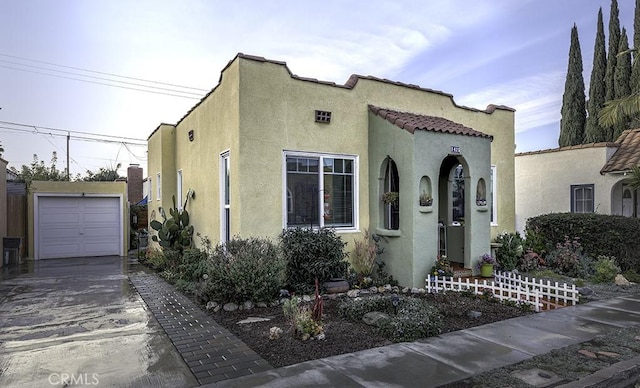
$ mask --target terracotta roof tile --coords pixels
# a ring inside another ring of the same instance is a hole
[[[613,142],[599,142],[595,143],[591,143],[581,144],[550,149],[537,150],[518,153],[515,154],[516,157],[521,156],[537,154],[543,154],[548,153],[559,152],[567,150],[582,149],[590,148],[611,147],[618,147],[619,145]]]
[[[640,166],[640,128],[636,129],[630,130],[625,130],[616,141],[618,148],[611,158],[607,162],[600,172],[603,174],[609,172],[616,172],[627,171],[636,166]]]
[[[416,130],[420,130],[455,134],[493,139],[493,137],[463,125],[441,117],[423,115],[405,112],[401,112],[369,105],[369,111],[397,126],[413,134]]]

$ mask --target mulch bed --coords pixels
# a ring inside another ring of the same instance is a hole
[[[274,367],[281,367],[306,361],[388,345],[392,343],[378,333],[376,328],[360,322],[351,322],[339,316],[338,305],[346,296],[331,299],[325,296],[323,321],[326,338],[322,340],[311,340],[303,341],[293,336],[285,320],[282,307],[255,308],[248,310],[209,312],[213,319],[236,335],[246,344]],[[443,320],[443,333],[455,331],[529,314],[517,308],[475,297],[469,297],[451,292],[446,294],[425,294],[416,297],[424,298],[439,310]],[[269,330],[275,326],[279,327],[285,332],[277,339],[273,340],[269,339]],[[250,317],[270,318],[269,321],[242,324],[237,322]],[[482,314],[474,319],[468,315],[471,310]]]

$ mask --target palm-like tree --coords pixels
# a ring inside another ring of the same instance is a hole
[[[640,93],[637,91],[628,96],[606,102],[604,106],[600,111],[598,117],[599,125],[603,127],[609,127],[624,121],[626,118],[640,115]],[[638,49],[635,48],[619,52],[618,56],[629,55],[632,53],[638,54]],[[637,59],[638,55],[635,55],[633,66],[640,66],[640,64]]]

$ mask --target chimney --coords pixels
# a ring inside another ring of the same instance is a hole
[[[143,169],[137,164],[130,164],[127,170],[127,179],[128,199],[131,204],[135,204],[139,202],[143,199]]]

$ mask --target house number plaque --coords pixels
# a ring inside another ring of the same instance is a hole
[[[458,146],[451,146],[451,153],[455,154],[459,154],[460,152],[460,147]]]

